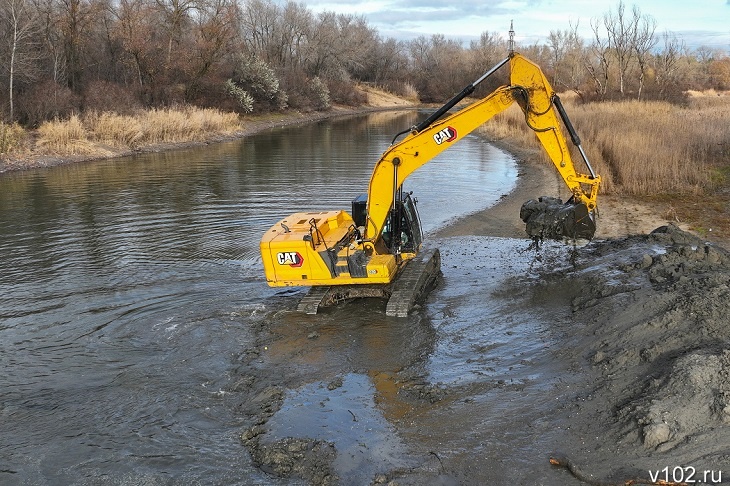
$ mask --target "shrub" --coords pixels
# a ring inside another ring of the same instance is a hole
[[[419,102],[420,98],[417,90],[414,85],[409,82],[400,81],[396,81],[387,84],[386,89],[387,90],[407,100],[415,102]]]
[[[84,107],[86,111],[111,112],[119,114],[132,114],[142,107],[132,90],[119,84],[99,80],[90,82],[84,93]]]
[[[239,104],[245,108],[251,105],[251,112],[257,105],[263,110],[271,109],[276,110],[282,110],[287,107],[288,97],[280,85],[279,79],[273,69],[263,61],[254,57],[240,59],[233,77],[226,82],[226,90],[233,96],[240,99]],[[255,103],[249,103],[244,93],[250,95]]]
[[[56,119],[66,119],[76,112],[80,111],[80,98],[68,88],[49,80],[33,86],[29,91],[18,97],[19,101],[17,113],[19,120],[23,125],[33,127],[38,126],[44,121]]]
[[[367,103],[367,95],[357,88],[355,83],[350,80],[340,79],[336,80],[328,79],[328,85],[332,101],[334,102],[351,106],[355,106]]]
[[[232,79],[228,79],[225,84],[226,93],[236,101],[238,106],[243,113],[250,113],[253,111],[254,99],[249,93],[237,85]]]
[[[312,97],[315,101],[316,110],[325,110],[331,108],[330,91],[328,87],[318,76],[312,79],[309,87],[312,93]]]

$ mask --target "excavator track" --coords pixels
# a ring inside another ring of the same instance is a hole
[[[375,284],[336,286],[321,286],[311,287],[307,294],[301,299],[297,307],[297,312],[313,315],[317,314],[319,309],[335,305],[341,302],[357,298],[377,298],[388,299],[386,310],[386,315],[396,317],[405,317],[413,308],[415,304],[422,300],[435,283],[440,274],[440,253],[438,249],[423,250],[417,257],[410,261],[406,267],[393,283],[386,285]]]
[[[321,287],[311,287],[308,292],[300,301],[297,307],[297,311],[303,313],[312,315],[316,314],[320,306],[331,289],[328,285]]]
[[[390,298],[392,290],[390,285],[374,284],[365,284],[363,285],[351,285],[323,286],[311,287],[309,291],[300,301],[297,307],[298,312],[314,315],[322,308],[333,306],[341,302],[358,298]]]
[[[440,274],[440,253],[438,249],[428,249],[421,252],[418,256],[411,260],[401,274],[393,284],[393,290],[386,307],[386,316],[406,317],[416,303],[421,300],[435,283]]]

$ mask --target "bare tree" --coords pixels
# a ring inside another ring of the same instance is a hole
[[[656,27],[656,21],[653,17],[646,15],[640,15],[637,7],[634,7],[634,17],[639,19],[635,31],[634,48],[639,70],[639,83],[637,99],[641,99],[648,64],[651,58],[651,53],[657,43],[657,39],[654,35]]]
[[[192,11],[199,8],[194,0],[155,0],[158,6],[163,13],[164,23],[164,27],[168,36],[168,43],[166,67],[169,69],[172,63],[172,57],[173,45],[181,45],[185,29],[190,25],[190,19]]]
[[[681,56],[685,49],[684,42],[672,32],[666,32],[663,36],[664,46],[662,50],[656,57],[657,82],[659,86],[661,96],[665,96],[666,92],[672,85],[676,84],[676,75]]]
[[[209,0],[204,3],[200,2],[197,7],[199,13],[194,19],[194,30],[195,34],[194,55],[190,57],[192,61],[191,71],[194,82],[208,73],[215,64],[233,51],[237,28],[236,13],[236,5],[234,0]]]
[[[599,21],[591,19],[591,26],[594,36],[593,40],[589,49],[584,57],[584,65],[595,85],[595,91],[598,96],[604,97],[608,91],[609,83],[609,77],[611,62],[609,41],[602,35]]]
[[[580,95],[580,88],[583,78],[583,67],[581,61],[583,50],[583,40],[579,37],[577,32],[578,24],[574,26],[571,24],[569,29],[561,31],[550,31],[548,38],[548,46],[551,52],[551,65],[553,73],[553,85],[557,87],[560,86],[573,90]]]
[[[730,89],[730,57],[713,59],[709,64],[708,69],[708,83],[713,89],[724,90]]]
[[[446,38],[439,34],[427,38],[422,36],[409,42],[409,51],[413,64],[413,73],[414,83],[423,101],[441,101],[455,94],[471,81],[473,66],[470,66],[468,53],[458,41]]]
[[[281,66],[286,68],[297,69],[302,66],[306,52],[314,19],[312,13],[302,4],[290,1],[284,6],[279,23],[277,27],[279,43],[278,47],[279,53],[279,62]]]
[[[481,33],[479,40],[471,41],[467,55],[472,59],[468,62],[470,68],[468,73],[471,79],[476,79],[488,69],[492,67],[502,60],[507,54],[509,49],[508,42],[504,39],[496,32],[491,32],[485,31]],[[488,81],[478,88],[478,92],[488,93],[498,85],[507,83],[507,72],[500,70]]]
[[[639,10],[635,6],[633,10],[634,15],[630,18],[626,16],[624,1],[620,0],[615,13],[611,10],[603,16],[603,24],[606,30],[609,48],[616,59],[618,69],[619,85],[619,90],[622,95],[625,93],[625,80],[629,66],[635,53],[634,44],[635,34],[638,22]]]
[[[123,58],[125,63],[131,71],[129,76],[134,78],[140,90],[144,89],[148,83],[152,82],[158,69],[164,62],[164,53],[160,45],[158,33],[155,31],[156,9],[148,0],[119,0],[118,4],[114,11],[116,21],[112,35],[122,46],[124,50]]]
[[[281,16],[281,9],[271,0],[247,0],[242,8],[241,21],[242,36],[249,55],[253,55],[269,63],[276,63],[279,50],[276,46],[277,23]]]
[[[487,68],[492,66],[504,58],[507,51],[506,41],[496,32],[483,31],[478,41],[472,41],[470,44],[470,50],[474,54],[478,72],[482,72]]]
[[[40,31],[37,22],[37,12],[27,0],[0,0],[0,21],[6,25],[8,34],[8,49],[9,59],[7,59],[8,75],[9,117],[11,122],[15,120],[14,105],[14,85],[17,77],[22,76],[28,79],[32,79],[36,77],[35,64],[39,57],[35,49],[35,39]]]
[[[390,38],[378,44],[378,48],[375,56],[374,75],[374,82],[381,84],[384,83],[394,83],[397,85],[399,81],[401,87],[406,80],[404,74],[408,72],[408,61],[405,43],[392,38]]]

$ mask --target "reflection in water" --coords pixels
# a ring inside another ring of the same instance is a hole
[[[376,392],[368,377],[360,374],[349,373],[334,383],[315,382],[288,394],[281,408],[267,423],[269,431],[265,439],[272,441],[287,437],[303,437],[328,441],[336,445],[337,455],[333,467],[343,484],[360,484],[363,478],[373,478],[377,473],[407,466],[407,448],[394,429],[393,425],[384,418],[373,397]]]
[[[372,167],[395,133],[415,123],[417,114],[410,112],[354,117],[271,131],[240,141],[187,150],[4,175],[0,181],[0,337],[4,347],[0,357],[0,415],[4,429],[0,441],[0,482],[72,483],[81,478],[113,477],[194,480],[224,484],[229,477],[246,477],[250,484],[266,484],[271,481],[249,465],[246,453],[235,438],[239,418],[219,400],[232,365],[230,357],[253,343],[254,331],[287,293],[266,288],[257,246],[261,233],[280,218],[298,210],[348,209],[352,198],[366,189]],[[417,194],[425,231],[432,231],[455,217],[484,208],[510,190],[517,175],[513,159],[472,135],[415,173],[406,186]],[[353,383],[372,371],[393,373],[411,359],[392,351],[360,356],[379,367],[363,364]],[[333,337],[341,333],[342,316],[336,314],[320,318],[329,321]],[[407,344],[418,353],[430,351]]]

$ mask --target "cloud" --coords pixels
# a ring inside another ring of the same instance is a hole
[[[518,3],[519,7],[515,7],[516,2],[508,1],[486,2],[482,0],[470,0],[455,2],[445,2],[441,0],[404,0],[396,2],[392,2],[381,10],[365,15],[372,22],[393,27],[411,25],[415,23],[452,21],[468,18],[488,18],[498,16],[519,15],[526,5],[533,3],[538,0]]]

